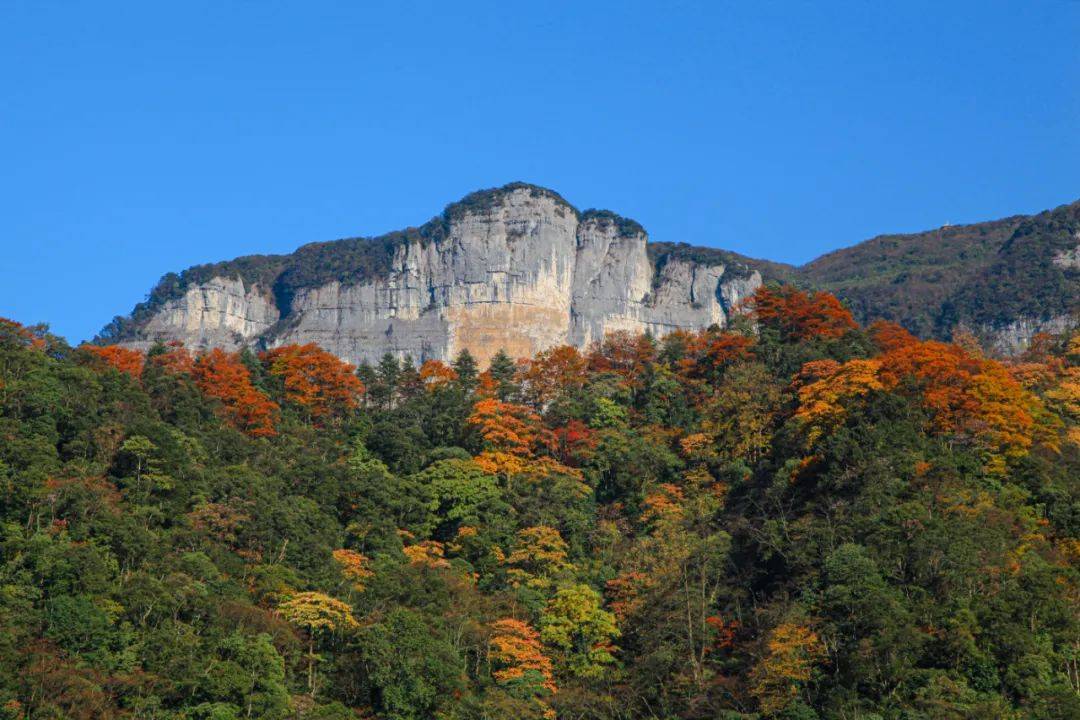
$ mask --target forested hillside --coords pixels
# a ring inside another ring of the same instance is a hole
[[[1012,351],[1026,346],[1029,328],[1075,326],[1080,308],[1080,263],[1076,259],[1080,238],[1080,201],[1028,216],[1019,216],[968,225],[950,225],[918,234],[880,236],[824,255],[795,271],[800,282],[838,295],[861,320],[882,319],[897,322],[921,337],[949,338],[958,326],[973,329],[1000,349]]]
[[[1018,216],[1000,220],[967,225],[951,225],[920,233],[883,235],[826,254],[798,269],[800,276],[807,284],[836,294],[849,304],[857,318],[885,318],[900,323],[920,337],[932,337],[935,333],[947,336],[953,326],[942,321],[942,309],[946,302],[992,264],[998,252],[1025,218]]]
[[[653,338],[616,334],[586,352],[563,346],[517,362],[501,353],[483,373],[466,353],[452,363],[384,361],[355,369],[313,345],[283,347],[264,353],[192,352],[174,343],[142,352],[115,346],[72,348],[43,329],[0,320],[0,718],[16,719],[411,720],[595,719],[1068,720],[1080,717],[1080,334],[1042,338],[1009,365],[983,357],[972,337],[950,344],[919,340],[892,323],[860,328],[834,296],[766,286],[728,328]]]

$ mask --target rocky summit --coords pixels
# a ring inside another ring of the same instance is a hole
[[[761,272],[734,254],[672,245],[651,245],[641,225],[606,211],[579,211],[551,190],[515,184],[470,195],[424,226],[381,237],[307,245],[288,257],[264,256],[193,268],[180,275],[167,275],[131,318],[114,322],[107,332],[130,346],[145,347],[159,341],[180,340],[190,347],[272,346],[313,342],[352,362],[376,360],[387,352],[420,360],[449,358],[466,348],[483,364],[501,348],[514,356],[527,356],[561,343],[585,346],[616,330],[662,335],[673,330],[725,325],[734,307],[763,283]]]
[[[879,317],[901,323],[921,336],[948,337],[956,327],[967,327],[1004,353],[1023,349],[1037,331],[1059,331],[1075,323],[1080,300],[1080,202],[1039,214],[970,225],[949,226],[914,235],[886,235],[828,254],[800,268],[754,259],[717,249],[650,241],[642,225],[609,211],[577,209],[552,190],[515,182],[504,187],[472,193],[424,225],[381,236],[308,244],[285,256],[250,256],[167,274],[129,317],[115,318],[98,339],[144,349],[158,342],[179,341],[192,348],[270,347],[314,342],[352,363],[376,360],[387,353],[416,360],[447,359],[467,348],[482,365],[500,349],[520,358],[563,343],[584,347],[614,331],[664,333],[726,325],[735,307],[765,281],[791,282],[836,293],[864,323]]]

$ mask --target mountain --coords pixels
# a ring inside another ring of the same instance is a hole
[[[733,309],[779,268],[719,250],[660,243],[650,245],[640,224],[607,211],[579,211],[551,190],[517,183],[471,194],[424,225],[374,238],[358,238],[305,245],[289,256],[252,256],[167,275],[129,318],[116,320],[101,336],[140,348],[162,340],[180,340],[192,347],[316,343],[350,361],[376,360],[387,352],[416,359],[447,359],[466,347],[483,363],[501,348],[515,356],[527,356],[557,344],[586,345],[617,329],[661,335],[671,330],[724,325]]]
[[[314,342],[353,362],[374,361],[387,352],[416,359],[448,359],[467,347],[482,364],[500,348],[523,357],[558,344],[587,345],[615,330],[657,334],[726,324],[734,308],[764,282],[790,282],[838,294],[863,322],[883,317],[900,323],[921,336],[948,337],[956,326],[968,327],[1005,353],[1024,347],[1035,332],[1060,330],[1073,323],[1080,298],[1080,202],[1035,215],[939,229],[911,235],[885,235],[827,254],[800,268],[715,249],[649,240],[641,224],[606,210],[579,211],[554,191],[521,182],[470,194],[424,225],[371,238],[352,238],[306,245],[289,255],[248,256],[166,275],[128,318],[116,318],[98,339],[143,348],[160,341],[179,340],[192,347],[265,346]]]
[[[1031,216],[1016,216],[989,222],[952,226],[910,235],[885,235],[825,255],[798,269],[794,276],[803,284],[832,292],[846,302],[862,322],[880,318],[896,321],[920,336],[949,337],[954,328],[965,325],[1001,352],[1011,353],[1023,348],[1038,331],[1058,332],[1075,323],[1080,301],[1080,201]]]

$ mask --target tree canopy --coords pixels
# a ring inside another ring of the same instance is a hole
[[[616,332],[585,351],[561,346],[521,360],[500,353],[483,369],[466,352],[449,363],[386,356],[377,366],[352,367],[314,345],[279,347],[260,354],[159,345],[145,352],[119,346],[72,348],[45,329],[0,319],[0,719],[492,720],[498,718],[801,720],[1073,719],[1080,712],[1080,334],[1039,337],[1027,355],[1007,361],[987,357],[971,339],[926,342],[887,322],[863,329],[834,297],[767,286],[729,327],[651,337]]]

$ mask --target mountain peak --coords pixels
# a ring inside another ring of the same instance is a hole
[[[646,232],[639,223],[608,210],[579,211],[554,190],[517,182],[469,194],[423,225],[377,236],[306,244],[288,256],[251,256],[168,274],[130,318],[119,318],[102,333],[102,339],[143,347],[158,341],[179,340],[196,347],[317,343],[352,362],[373,361],[388,352],[402,357],[446,359],[466,348],[482,362],[501,349],[522,357],[559,344],[587,345],[616,330],[662,334],[726,324],[733,308],[762,282],[761,275],[742,258],[720,252],[695,254],[671,246],[648,249]]]

